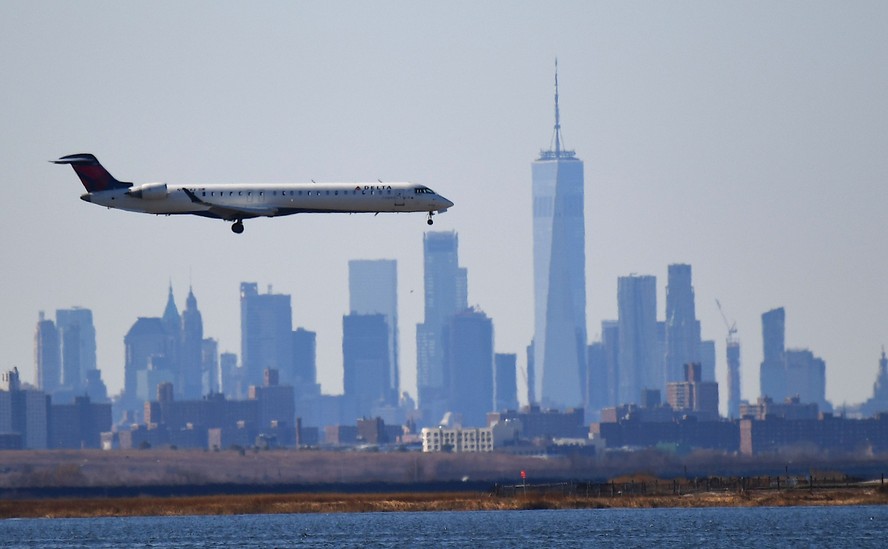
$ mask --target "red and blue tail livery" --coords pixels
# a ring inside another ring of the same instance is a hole
[[[105,191],[113,189],[123,189],[131,187],[133,183],[123,183],[114,178],[99,162],[93,154],[75,154],[62,157],[52,162],[58,164],[70,164],[79,177],[85,188],[89,193]]]

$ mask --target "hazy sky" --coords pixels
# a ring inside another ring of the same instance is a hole
[[[0,3],[0,141],[2,198],[0,368],[19,367],[25,380],[34,380],[33,338],[38,312],[79,305],[94,310],[100,368],[112,393],[123,387],[124,335],[139,316],[160,316],[171,280],[180,310],[192,283],[207,334],[220,340],[220,349],[240,353],[238,283],[249,280],[292,295],[294,324],[318,332],[319,378],[326,393],[342,392],[341,317],[348,312],[348,259],[394,258],[398,260],[402,386],[415,395],[415,324],[422,320],[422,233],[427,229],[423,215],[308,215],[248,221],[244,235],[233,235],[227,223],[195,217],[158,217],[103,209],[77,199],[84,190],[71,169],[46,162],[63,155],[91,151],[120,180],[140,182],[247,182],[408,180],[428,185],[457,203],[436,221],[435,229],[459,231],[461,264],[469,269],[469,299],[494,319],[497,352],[518,352],[520,367],[532,333],[531,162],[552,139],[553,59],[559,58],[564,143],[585,161],[589,340],[597,338],[601,320],[616,318],[616,277],[632,273],[658,276],[658,310],[663,318],[667,264],[690,262],[704,338],[717,340],[719,381],[725,383],[724,325],[714,302],[717,297],[740,330],[744,399],[758,397],[762,311],[786,307],[788,347],[807,347],[827,362],[827,397],[837,404],[860,401],[871,395],[881,345],[888,342],[888,244],[888,2],[262,2],[7,2]]]

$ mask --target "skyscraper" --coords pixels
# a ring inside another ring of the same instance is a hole
[[[391,396],[389,400],[393,403],[397,402],[399,391],[399,344],[397,302],[397,264],[395,260],[383,259],[379,260],[349,260],[349,282],[350,312],[364,315],[369,314],[383,314],[388,327],[389,373]]]
[[[139,414],[144,401],[155,397],[157,378],[163,378],[162,381],[174,381],[174,376],[167,366],[170,340],[161,318],[139,317],[124,337],[125,349],[125,375],[123,407]],[[151,374],[146,373],[150,368]]]
[[[517,354],[496,353],[494,357],[494,365],[495,369],[494,382],[494,390],[495,394],[494,403],[494,411],[512,410],[518,410],[517,389]]]
[[[237,355],[229,352],[222,352],[219,357],[219,391],[231,399],[237,399],[242,398],[238,376],[239,372],[242,368],[238,368],[237,363]]]
[[[801,403],[816,403],[821,411],[831,412],[832,407],[825,397],[825,362],[807,349],[785,349],[785,312],[783,308],[777,308],[762,314],[762,321],[764,357],[760,371],[761,397],[771,397],[775,402],[781,402],[784,398],[798,397]]]
[[[168,294],[168,299],[161,320],[168,339],[166,355],[166,367],[171,371],[178,375],[179,371],[179,360],[181,348],[182,334],[181,316],[175,303],[172,285],[170,282]],[[181,397],[183,388],[183,382],[178,379],[172,380],[175,390]]]
[[[392,404],[397,395],[392,394],[389,376],[390,369],[389,360],[390,354],[388,346],[389,330],[384,314],[362,314],[352,313],[343,317],[343,376],[344,396],[354,402],[359,416],[369,417],[372,406],[382,403]]]
[[[733,333],[729,333],[726,343],[726,350],[728,381],[727,385],[728,399],[728,419],[739,419],[739,413],[741,393],[740,380],[740,342],[735,338]]]
[[[241,332],[242,344],[241,359],[245,377],[243,381],[246,385],[262,385],[264,369],[275,369],[280,372],[291,369],[293,360],[292,351],[292,315],[290,295],[272,293],[270,288],[267,294],[259,294],[257,284],[244,282],[240,285],[241,323]]]
[[[196,299],[190,287],[186,302],[186,307],[181,316],[181,338],[179,360],[180,394],[187,400],[199,400],[203,395],[203,333],[202,316],[197,307]]]
[[[879,362],[876,380],[873,386],[873,396],[861,405],[861,410],[865,417],[872,416],[880,412],[888,412],[888,359],[883,345]]]
[[[774,309],[762,314],[762,334],[764,354],[764,358],[760,368],[760,388],[762,397],[770,397],[778,402],[787,395],[787,390],[784,355],[785,351],[785,311],[782,307]]]
[[[658,368],[660,362],[657,355],[656,282],[655,276],[641,276],[631,275],[618,278],[618,301],[619,375],[618,392],[619,404],[638,403],[643,389],[665,391],[663,371]]]
[[[61,380],[61,364],[59,336],[54,321],[45,318],[44,314],[41,310],[35,333],[35,357],[37,388],[50,394],[60,387]]]
[[[587,366],[584,406],[587,419],[599,417],[598,412],[603,408],[608,406],[607,393],[609,382],[607,374],[607,355],[604,343],[600,341],[596,341],[589,344],[587,351]]]
[[[417,325],[417,379],[419,406],[427,412],[426,420],[438,421],[447,409],[447,397],[449,390],[449,382],[445,375],[443,330],[450,317],[468,307],[467,290],[467,271],[458,264],[458,235],[454,232],[426,232],[423,239],[424,255],[424,289],[425,305],[424,322]]]
[[[584,400],[581,389],[586,367],[586,327],[584,189],[583,162],[577,158],[574,151],[563,149],[559,112],[557,68],[556,62],[555,87],[555,122],[551,149],[541,151],[539,158],[532,164],[535,323],[533,343],[536,399],[553,406],[577,406]]]
[[[691,281],[691,266],[686,264],[674,264],[668,266],[668,279],[666,291],[666,382],[681,382],[684,378],[684,365],[691,363],[697,363],[701,361],[699,353],[700,343],[700,327],[695,314],[695,302],[694,291]]]
[[[608,381],[607,390],[607,406],[617,406],[619,403],[619,385],[620,375],[619,350],[620,346],[619,333],[619,322],[616,320],[606,320],[601,322],[601,340],[605,348],[607,365],[607,377]]]
[[[606,320],[601,322],[601,332],[600,341],[593,342],[588,346],[587,353],[588,370],[585,390],[586,394],[586,419],[594,421],[602,408],[616,406],[620,403],[619,394],[620,377],[619,372],[619,323],[615,320]]]
[[[449,395],[450,411],[460,415],[464,426],[482,427],[486,426],[486,414],[494,410],[494,337],[492,320],[484,313],[474,309],[467,309],[450,317],[444,329],[445,372],[449,382]]]
[[[699,362],[701,365],[701,380],[707,382],[715,382],[716,358],[716,349],[714,340],[702,340],[699,345]]]
[[[62,383],[66,388],[76,391],[82,387],[86,378],[86,371],[96,369],[96,337],[91,310],[79,307],[68,309],[60,309],[56,311],[56,322],[61,348],[60,353],[61,359]]]
[[[204,338],[201,347],[201,395],[221,393],[219,366],[219,356],[218,341],[213,338]]]
[[[316,384],[316,333],[300,327],[293,332],[293,373],[292,378],[282,378],[282,382],[293,384]]]
[[[816,403],[821,411],[832,412],[832,407],[825,397],[825,361],[806,349],[791,349],[784,352],[785,364],[786,393],[783,397],[798,396],[801,403]]]

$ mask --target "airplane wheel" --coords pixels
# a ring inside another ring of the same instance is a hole
[[[235,234],[240,234],[244,232],[244,226],[242,222],[238,221],[233,224],[231,228],[232,230]]]
[[[429,225],[433,225],[433,221],[430,217],[427,221],[428,226]]]

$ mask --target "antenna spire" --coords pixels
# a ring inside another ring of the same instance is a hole
[[[550,149],[540,151],[540,160],[569,159],[575,158],[575,152],[573,151],[564,149],[563,139],[561,133],[559,98],[558,71],[558,61],[556,57],[555,62],[555,76],[554,81],[555,87],[554,100],[555,121],[552,141],[550,141]]]
[[[549,142],[549,150],[540,150],[540,160],[576,159],[577,153],[564,148],[564,140],[561,136],[561,111],[558,106],[558,59],[556,56],[555,61],[555,128],[553,132],[552,141]]]
[[[556,56],[555,63],[555,124],[554,128],[555,134],[555,151],[556,157],[560,156],[561,150],[561,135],[560,116],[559,105],[558,82],[558,61]]]

